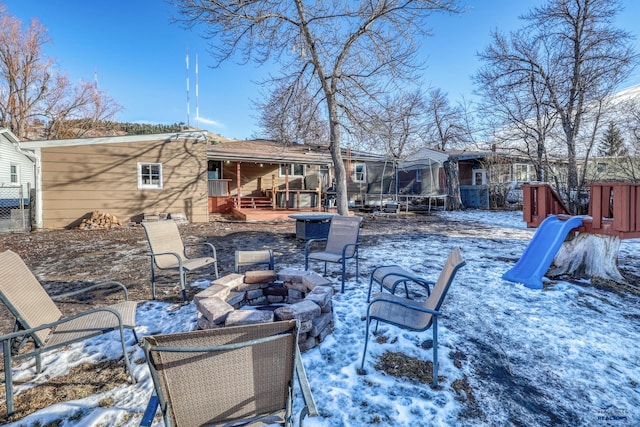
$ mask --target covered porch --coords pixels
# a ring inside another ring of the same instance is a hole
[[[330,159],[325,146],[312,147],[293,144],[285,146],[274,141],[257,140],[255,141],[235,141],[213,145],[208,151],[208,185],[209,213],[231,214],[242,220],[278,220],[289,219],[290,214],[302,212],[323,212],[327,204],[327,189],[331,180]]]

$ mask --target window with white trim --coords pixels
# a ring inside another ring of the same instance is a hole
[[[422,171],[421,169],[417,169],[415,172],[415,176],[416,182],[422,182]]]
[[[597,162],[596,167],[596,172],[599,174],[606,174],[607,172],[607,163],[605,162]]]
[[[146,163],[138,162],[138,189],[163,189],[162,167],[162,163]]]
[[[356,163],[354,164],[353,173],[353,181],[362,183],[366,182],[366,164],[364,163]]]
[[[19,177],[19,169],[17,164],[10,164],[10,183],[14,184],[18,184],[20,182]]]
[[[520,163],[517,163],[513,165],[514,180],[522,182],[527,181],[531,181],[532,171],[532,165]]]
[[[279,164],[279,174],[281,178],[287,175],[287,169],[288,171],[288,176],[293,177],[291,176],[296,176],[303,177],[305,174],[305,164]]]

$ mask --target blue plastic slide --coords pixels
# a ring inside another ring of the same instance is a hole
[[[542,278],[551,265],[556,254],[570,231],[582,225],[582,217],[578,216],[572,216],[565,220],[561,219],[554,215],[546,218],[540,225],[520,258],[513,268],[504,273],[502,278],[512,282],[521,283],[530,288],[535,289],[542,289]]]

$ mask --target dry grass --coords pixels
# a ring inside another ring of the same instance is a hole
[[[50,379],[45,383],[31,387],[14,396],[15,415],[8,421],[6,415],[6,397],[3,389],[3,399],[0,403],[0,422],[15,421],[41,409],[56,403],[80,399],[107,391],[126,383],[130,380],[124,368],[123,360],[108,360],[94,364],[84,363],[71,369],[68,374]],[[101,406],[110,406],[108,402],[99,402]]]

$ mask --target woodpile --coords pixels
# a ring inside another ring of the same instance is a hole
[[[78,227],[79,230],[93,230],[100,229],[100,230],[123,227],[123,222],[115,216],[108,213],[101,212],[94,210],[89,218],[84,218]]]

